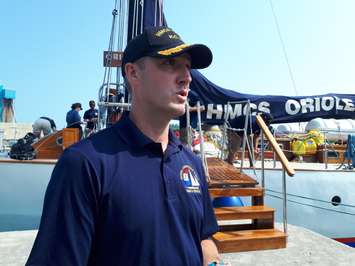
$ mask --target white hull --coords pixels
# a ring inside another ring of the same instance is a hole
[[[296,175],[292,177],[286,176],[287,184],[287,209],[288,223],[304,227],[333,238],[344,238],[355,237],[355,171],[333,170],[320,169],[318,164],[316,169],[310,164],[300,164],[309,168],[301,170],[295,165]],[[40,219],[45,191],[53,169],[55,161],[43,161],[7,162],[3,160],[0,163],[0,177],[1,181],[0,192],[0,231],[18,229],[32,229],[37,227]],[[282,210],[282,170],[275,168],[266,168],[265,173],[265,183],[266,191],[265,204],[276,208],[276,220],[281,223],[283,215]],[[342,205],[335,206],[330,203],[335,195],[340,197]],[[255,178],[254,171],[250,169],[243,169],[246,173]],[[257,169],[256,179],[261,183],[261,170]]]
[[[1,184],[0,189],[0,231],[28,229],[33,229],[38,227],[43,205],[44,194],[54,166],[54,161],[44,161],[42,162],[37,160],[33,161],[17,162],[7,162],[4,160],[0,160],[0,180]]]
[[[355,170],[325,170],[324,165],[318,164],[299,163],[294,166],[296,170],[296,174],[293,178],[286,175],[287,201],[287,215],[288,223],[304,227],[317,232],[323,235],[333,238],[355,238]],[[274,207],[276,211],[275,217],[278,222],[282,222],[283,216],[282,171],[279,169],[265,169],[265,201],[266,205]],[[334,196],[338,196],[341,200],[341,205],[335,206],[331,203]],[[261,183],[261,170],[257,169],[256,179]],[[244,171],[255,178],[254,171],[250,169]],[[306,169],[302,169],[302,164]],[[333,167],[330,164],[329,168]]]

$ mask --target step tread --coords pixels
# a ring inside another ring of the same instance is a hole
[[[285,248],[287,243],[287,236],[285,233],[275,229],[256,229],[252,230],[242,230],[238,231],[218,232],[212,236],[218,248],[221,253],[232,252],[238,252],[258,250],[263,250]]]
[[[257,186],[255,187],[247,187],[245,188],[241,187],[237,187],[217,188],[209,188],[209,192],[212,197],[229,196],[259,196],[259,197],[264,195],[264,191],[262,187]]]
[[[246,230],[236,231],[222,232],[218,232],[212,236],[218,242],[224,242],[250,240],[264,239],[277,238],[285,238],[286,234],[283,232],[276,229],[258,229],[254,230]]]
[[[254,206],[244,206],[224,207],[220,207],[214,208],[214,212],[216,216],[217,220],[230,220],[253,219],[273,219],[274,217],[274,209],[266,206],[264,205],[256,205]]]
[[[257,213],[274,212],[274,208],[269,207],[264,205],[257,205],[255,206],[244,206],[224,207],[220,207],[214,208],[215,213],[216,215],[219,214],[219,215],[235,213]]]

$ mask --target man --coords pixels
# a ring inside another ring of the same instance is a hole
[[[188,140],[188,131],[190,128],[190,143],[192,143],[193,139],[193,135],[198,126],[197,107],[198,98],[197,94],[192,91],[189,91],[188,97],[187,101],[189,105],[190,117],[190,125],[187,125],[187,120],[186,113],[179,117],[180,136],[180,140],[183,144],[187,145],[189,143]],[[202,108],[199,109],[202,111]]]
[[[185,148],[169,129],[170,120],[183,114],[191,80],[190,68],[205,68],[211,63],[212,55],[208,47],[201,45],[185,45],[178,35],[169,28],[159,27],[147,29],[128,44],[124,52],[122,66],[122,73],[128,83],[132,96],[131,111],[125,113],[116,124],[66,149],[56,166],[47,189],[40,228],[28,261],[26,265],[132,265],[136,266],[141,265],[206,265],[218,260],[218,252],[210,238],[218,229],[209,197],[202,163],[193,153]]]
[[[242,136],[239,132],[237,132],[232,129],[227,129],[228,147],[228,155],[226,160],[229,164],[233,165],[234,162],[238,152],[240,150],[242,138],[243,134]]]
[[[95,101],[90,99],[89,104],[90,109],[86,110],[83,117],[84,121],[84,122],[88,123],[86,125],[86,136],[88,136],[93,133],[96,128],[96,126],[98,119],[98,111],[95,107]]]
[[[258,146],[258,139],[260,135],[260,128],[256,121],[256,116],[252,116],[250,123],[246,130],[246,134],[250,145],[245,147],[248,149],[248,154],[250,166],[253,166],[254,164],[252,157],[257,150]],[[227,162],[233,165],[238,152],[240,150],[244,136],[244,131],[235,131],[232,129],[227,129],[228,144],[228,153]],[[245,122],[245,116],[241,116],[233,120],[233,125],[239,128],[244,128]],[[260,114],[267,125],[272,130],[270,123],[272,122],[272,118],[271,114],[264,112]]]
[[[79,139],[81,139],[83,134],[82,128],[81,125],[81,117],[79,113],[82,110],[81,103],[73,103],[71,107],[71,110],[67,112],[66,116],[67,128],[78,128],[79,130]]]
[[[46,136],[54,132],[56,132],[56,125],[53,119],[46,117],[43,116],[36,120],[32,126],[33,130],[33,134],[37,137],[35,138],[40,138],[42,133],[43,133],[43,136]]]

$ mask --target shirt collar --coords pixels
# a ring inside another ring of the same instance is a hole
[[[113,126],[117,132],[130,147],[135,148],[143,148],[154,145],[155,142],[141,132],[140,130],[129,117],[129,112],[127,111],[123,113],[123,114],[120,120]],[[183,146],[179,139],[175,135],[170,129],[169,132],[169,141],[168,146],[172,146],[173,150],[177,149],[181,150]]]

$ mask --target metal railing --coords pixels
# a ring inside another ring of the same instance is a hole
[[[289,162],[281,149],[278,144],[276,140],[266,124],[260,115],[256,115],[256,120],[261,130],[261,148],[262,168],[262,172],[261,181],[263,189],[265,185],[264,162],[264,133],[281,163],[282,167],[282,183],[283,203],[283,222],[284,232],[287,233],[287,204],[286,171],[289,176],[295,176],[295,170],[290,166]]]
[[[329,159],[334,157],[334,156],[330,156],[330,152],[334,152],[335,158],[339,159],[339,153],[346,151],[342,149],[337,149],[335,145],[341,143],[346,143],[345,137],[349,134],[354,134],[355,132],[354,130],[332,130],[316,129],[316,131],[323,135],[324,142],[320,143],[323,145],[317,147],[317,152],[322,152],[322,161],[318,163],[323,163],[325,169],[328,169],[328,165],[331,161]],[[278,134],[274,132],[274,138],[282,136],[283,139],[287,139],[291,142],[294,139],[303,139],[302,136],[307,139],[307,132],[303,131],[288,131],[283,133],[278,133]],[[288,149],[283,147],[283,144],[280,144],[281,148],[284,152],[295,152],[290,148]],[[273,154],[273,168],[276,168],[276,160],[277,162],[275,151]],[[333,144],[331,140],[329,142],[329,133],[333,136],[331,139],[337,139]],[[342,162],[339,161],[340,164],[343,165],[344,161]],[[337,138],[336,135],[343,136]]]
[[[227,142],[227,130],[231,130],[237,132],[243,132],[243,141],[241,149],[242,151],[242,156],[240,161],[241,165],[240,164],[240,169],[241,173],[243,171],[246,147],[248,147],[249,154],[250,158],[254,163],[254,158],[253,143],[249,143],[248,132],[248,128],[251,134],[252,133],[251,124],[251,108],[250,104],[251,104],[250,100],[246,100],[244,101],[239,101],[227,102],[227,107],[226,114],[224,118],[223,132],[222,147],[224,148]],[[228,120],[230,119],[230,112],[232,108],[230,107],[234,104],[246,104],[245,106],[245,110],[244,117],[245,115],[244,127],[242,128],[232,128],[229,124]],[[224,156],[222,153],[222,157]],[[254,171],[255,173],[255,168]]]

